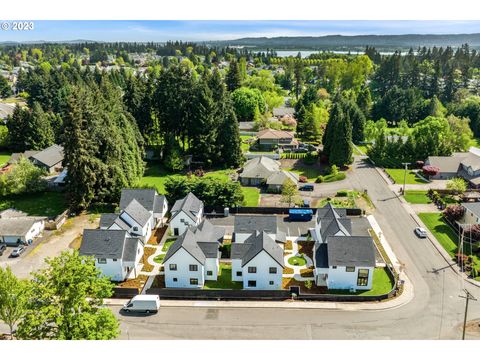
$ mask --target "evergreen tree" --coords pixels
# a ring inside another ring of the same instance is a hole
[[[233,168],[240,166],[243,161],[243,156],[241,148],[241,141],[238,124],[234,110],[230,100],[226,99],[224,110],[223,120],[220,125],[217,140],[217,148],[221,155],[225,166]]]
[[[365,140],[365,136],[364,134],[365,130],[366,119],[364,114],[359,107],[355,102],[350,100],[344,103],[345,111],[350,119],[352,126],[352,138],[353,142],[357,144]]]
[[[37,150],[41,150],[46,148],[54,144],[55,140],[55,134],[52,127],[51,121],[52,117],[45,113],[38,102],[34,102],[32,110],[27,116],[28,126],[27,125],[25,144],[30,149]]]
[[[329,163],[332,165],[336,165],[340,167],[351,163],[352,159],[353,150],[352,141],[352,125],[350,120],[349,115],[344,113],[344,116],[339,118],[337,123],[332,137],[333,141],[331,147],[329,157]]]
[[[226,80],[227,89],[231,92],[241,87],[242,80],[239,65],[235,60],[231,60],[229,68],[227,72],[225,82]]]
[[[0,76],[0,98],[5,98],[11,96],[13,93],[11,88],[6,78],[1,75]]]

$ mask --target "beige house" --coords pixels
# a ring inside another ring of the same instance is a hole
[[[239,179],[242,185],[247,186],[256,186],[260,185],[264,182],[273,174],[280,171],[280,162],[265,156],[254,158],[246,162],[244,166],[242,171],[239,176]]]
[[[292,149],[298,148],[299,142],[295,140],[293,132],[281,130],[268,129],[260,130],[257,135],[258,143],[260,147],[268,148],[272,148],[277,146],[281,148],[285,148]]]

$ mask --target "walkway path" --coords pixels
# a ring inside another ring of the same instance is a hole
[[[284,257],[284,262],[286,267],[293,269],[293,274],[283,274],[283,277],[292,278],[296,280],[301,281],[314,280],[314,277],[301,277],[301,270],[310,268],[314,266],[313,260],[305,254],[300,254],[299,250],[298,241],[306,241],[306,237],[287,237],[287,240],[292,242],[292,250],[288,250],[284,251],[287,253]],[[297,265],[292,265],[287,261],[291,258],[297,256],[302,256],[306,260],[306,264],[301,266]]]

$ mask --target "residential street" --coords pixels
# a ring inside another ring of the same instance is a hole
[[[414,285],[414,299],[406,305],[392,310],[372,311],[349,311],[302,309],[225,309],[200,307],[182,308],[162,308],[157,315],[146,317],[125,316],[119,315],[123,339],[440,339],[460,339],[465,303],[461,297],[463,287],[461,278],[455,273],[428,240],[418,238],[412,233],[416,224],[383,179],[373,167],[357,159],[347,179],[339,184],[325,184],[325,191],[334,191],[335,185],[340,189],[351,188],[366,189],[376,207],[374,214],[387,240],[401,262],[405,265],[406,273]],[[469,308],[469,320],[480,318],[480,303],[472,302]],[[465,282],[466,287],[475,297],[480,298],[480,289]],[[480,332],[473,334],[467,332],[467,338],[480,340]],[[119,306],[113,306],[117,313]]]

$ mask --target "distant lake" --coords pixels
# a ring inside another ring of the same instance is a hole
[[[295,57],[300,52],[302,58],[306,58],[312,54],[318,53],[323,51],[296,50],[276,50],[278,57],[287,57],[291,56]],[[339,54],[348,54],[349,52],[349,51],[329,51],[328,52]],[[353,55],[359,54],[363,54],[365,52],[363,51],[350,51],[350,53]],[[381,52],[379,53],[387,55],[389,54],[393,54],[393,52]]]

